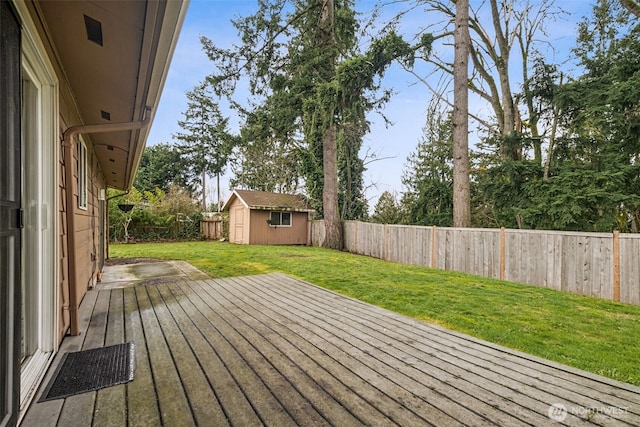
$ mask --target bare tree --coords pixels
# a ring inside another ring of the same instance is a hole
[[[469,81],[469,90],[487,102],[492,108],[496,125],[492,125],[489,120],[484,120],[470,111],[471,117],[491,134],[506,137],[521,129],[522,122],[517,106],[514,101],[512,77],[510,71],[513,49],[517,42],[520,47],[519,52],[523,66],[523,82],[525,82],[530,64],[530,55],[538,41],[535,36],[544,31],[544,23],[552,17],[553,0],[544,0],[540,2],[529,0],[487,0],[474,7],[469,9],[470,44],[469,49],[472,71]],[[435,0],[425,0],[428,9],[443,14],[447,19],[442,30],[436,32],[436,38],[445,40],[453,34],[449,29],[449,23],[456,21],[457,1]],[[433,55],[425,60],[436,66],[437,70],[449,75],[454,75],[453,65],[441,56]],[[503,144],[500,151],[504,158],[519,159],[522,155],[522,148],[517,145]]]
[[[526,7],[518,13],[520,25],[516,34],[522,66],[522,100],[529,116],[524,119],[519,119],[519,112],[516,105],[516,131],[522,134],[524,126],[529,129],[534,150],[534,161],[542,164],[542,144],[543,138],[539,124],[542,117],[540,106],[535,104],[535,97],[531,87],[530,71],[532,63],[539,62],[542,57],[536,46],[539,42],[536,37],[541,33],[545,34],[544,23],[554,17],[558,12],[552,11],[553,0],[543,0],[534,6],[527,3]]]

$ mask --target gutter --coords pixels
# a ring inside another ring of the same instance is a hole
[[[147,106],[143,121],[72,126],[66,129],[63,134],[62,146],[64,147],[64,170],[66,207],[67,239],[68,279],[69,297],[70,335],[75,336],[80,334],[78,312],[79,302],[77,296],[78,285],[77,274],[77,260],[75,230],[75,198],[73,192],[73,154],[75,146],[75,136],[82,134],[88,134],[138,130],[146,127],[150,124],[151,116],[151,109]]]

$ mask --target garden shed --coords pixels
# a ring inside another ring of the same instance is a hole
[[[292,245],[310,245],[310,221],[313,210],[308,205],[302,197],[296,195],[235,189],[222,209],[229,212],[229,242],[243,244]]]

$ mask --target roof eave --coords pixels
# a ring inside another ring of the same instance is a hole
[[[302,208],[297,208],[285,206],[249,206],[250,209],[255,210],[260,210],[279,211],[302,212],[312,212],[316,211],[314,209]]]
[[[151,107],[151,118],[149,126],[139,131],[137,138],[132,134],[132,154],[127,164],[127,168],[125,172],[126,180],[122,190],[128,190],[132,185],[154,120],[168,73],[171,62],[188,8],[189,0],[160,2],[149,1],[149,13],[146,18],[147,24],[153,28],[144,35],[145,40],[142,54],[148,51],[147,67],[141,67],[138,92],[142,95],[136,105],[136,113],[142,121],[146,107]]]

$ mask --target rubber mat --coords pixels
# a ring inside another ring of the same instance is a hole
[[[133,380],[135,365],[134,354],[135,350],[133,342],[76,352],[71,352],[64,354],[58,367],[43,393],[40,402],[68,397],[69,396],[96,390],[128,382]]]

